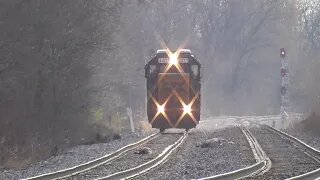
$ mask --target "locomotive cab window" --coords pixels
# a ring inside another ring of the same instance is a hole
[[[198,77],[199,73],[199,69],[198,65],[191,65],[191,69],[193,77],[196,78]]]
[[[148,78],[151,74],[151,77],[155,75],[153,74],[156,74],[156,65],[149,65],[145,66],[145,78]]]
[[[160,65],[160,72],[163,73],[165,72],[166,66],[167,65]]]
[[[150,73],[148,74],[154,74],[156,71],[156,65],[150,65]]]

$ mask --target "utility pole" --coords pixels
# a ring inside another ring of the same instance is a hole
[[[288,92],[289,88],[289,66],[288,61],[286,57],[286,52],[285,48],[280,48],[281,67],[281,106],[280,110],[281,116],[282,125],[285,126],[286,126],[289,114],[288,114],[290,110],[289,91]]]
[[[126,110],[127,110],[127,114],[129,117],[130,124],[131,128],[131,132],[134,133],[135,129],[134,131],[134,127],[132,113],[132,95],[131,84],[129,81],[128,83],[129,99],[129,101],[128,106]]]

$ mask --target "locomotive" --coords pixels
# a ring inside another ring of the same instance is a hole
[[[200,72],[201,64],[194,57],[194,56],[189,49],[179,49],[173,52],[167,49],[159,49],[156,54],[145,66],[145,77],[147,81],[147,112],[148,120],[152,127],[159,129],[162,133],[166,129],[175,128],[184,129],[187,131],[192,128],[196,127],[200,120],[200,116],[201,84],[200,80],[201,80]]]

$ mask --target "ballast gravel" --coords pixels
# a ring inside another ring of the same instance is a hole
[[[59,155],[37,163],[18,169],[0,169],[0,179],[3,180],[19,179],[36,176],[41,174],[48,173],[68,168],[90,161],[107,154],[120,148],[131,143],[138,141],[151,134],[156,132],[154,131],[147,133],[126,133],[121,135],[121,139],[112,141],[108,143],[104,143],[88,145],[80,145],[73,148]]]
[[[173,153],[165,163],[147,173],[137,177],[134,179],[196,179],[228,172],[249,166],[255,163],[255,160],[249,144],[240,129],[235,126],[221,127],[217,127],[214,121],[202,122],[196,129],[190,130],[188,137],[180,148]],[[11,169],[6,170],[4,169],[0,170],[0,179],[19,179],[60,170],[84,163],[107,154],[129,144],[137,141],[150,134],[135,134],[123,134],[121,140],[117,140],[110,143],[78,146],[60,155],[24,168],[15,170]],[[154,140],[154,144],[146,144],[146,147],[151,148],[152,154],[136,154],[129,152],[123,157],[116,160],[112,163],[100,167],[100,170],[92,171],[92,176],[77,176],[72,179],[90,179],[95,178],[112,173],[130,168],[154,158],[167,146],[175,141],[181,135],[162,136],[162,139]],[[97,174],[97,172],[101,173],[103,169],[104,174]],[[168,131],[168,133],[175,133],[175,131]],[[178,130],[177,132],[184,132],[184,130]]]
[[[320,150],[320,138],[319,134],[317,134],[310,132],[297,129],[286,129],[288,130],[283,130],[287,133],[295,137],[309,145],[319,150]]]
[[[130,169],[136,167],[153,159],[157,157],[164,149],[178,140],[183,135],[182,133],[178,134],[172,133],[165,133],[153,139],[140,147],[141,148],[148,148],[150,152],[143,154],[139,154],[138,155],[137,150],[132,150],[127,153],[123,156],[122,156],[111,162],[90,170],[72,177],[66,179],[72,179],[76,180],[81,179],[93,179],[105,177],[111,174],[122,171]]]
[[[285,179],[300,175],[314,170],[319,168],[320,164],[313,159],[308,156],[303,152],[295,146],[286,140],[283,139],[278,135],[272,132],[263,126],[258,126],[250,129],[250,130],[260,144],[262,148],[270,159],[272,163],[272,166],[270,170],[264,174],[256,177],[246,179],[260,179],[262,180]]]
[[[191,131],[185,143],[170,157],[168,161],[161,166],[145,174],[135,178],[136,179],[148,180],[153,179],[159,180],[184,179],[196,179],[210,176],[228,172],[254,164],[255,160],[250,147],[244,135],[238,127],[228,127],[220,130],[210,129],[207,125],[205,129],[200,127]],[[213,143],[206,146],[207,142]]]

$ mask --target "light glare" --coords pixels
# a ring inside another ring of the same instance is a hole
[[[178,57],[177,53],[173,53],[172,55],[172,52],[169,56],[170,60],[170,64],[172,64],[177,65],[178,61]]]
[[[158,113],[159,113],[163,114],[165,111],[164,105],[159,105],[158,108]]]
[[[183,103],[184,108],[183,106],[184,112],[184,113],[189,114],[191,113],[191,105],[190,104],[188,105],[184,105]]]

